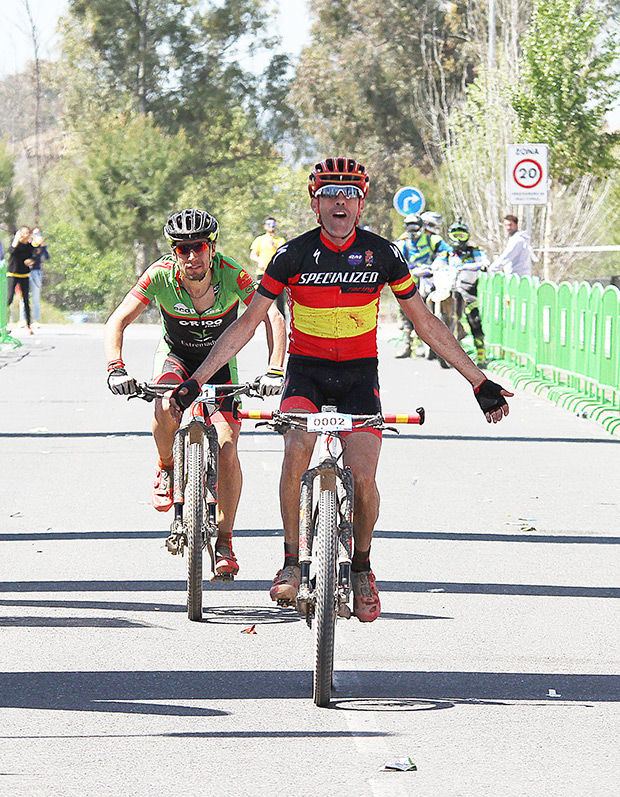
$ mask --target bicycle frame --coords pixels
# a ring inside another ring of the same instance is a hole
[[[214,554],[209,539],[217,533],[217,519],[216,514],[218,482],[217,482],[219,450],[217,432],[208,415],[204,413],[203,407],[204,401],[197,401],[190,406],[190,419],[176,431],[173,448],[174,468],[173,505],[174,517],[171,527],[171,533],[166,542],[167,549],[172,553],[183,553],[183,547],[188,544],[183,516],[187,478],[186,454],[191,444],[198,443],[204,448],[205,436],[207,440],[206,452],[208,465],[205,469],[205,495],[207,499],[208,514],[203,527],[203,548],[206,544],[209,551],[213,575],[215,568]]]
[[[301,578],[297,601],[298,612],[305,615],[307,623],[311,623],[314,613],[314,598],[310,582],[315,518],[313,498],[315,483],[318,479],[319,490],[328,490],[336,492],[338,499],[337,505],[338,535],[338,598],[339,608],[348,604],[351,587],[350,571],[351,567],[353,529],[353,478],[350,468],[338,466],[338,461],[342,454],[343,446],[339,436],[326,432],[320,432],[318,459],[317,465],[304,473],[301,480],[300,497],[299,558]]]

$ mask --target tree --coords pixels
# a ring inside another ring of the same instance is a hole
[[[133,276],[126,255],[108,247],[101,250],[74,225],[63,222],[49,224],[47,231],[48,240],[53,241],[53,255],[46,267],[46,284],[45,291],[46,299],[62,310],[89,310],[111,312],[118,304],[134,282]]]
[[[71,153],[70,165],[63,164],[63,175],[71,187],[67,202],[70,218],[76,219],[76,227],[99,250],[115,249],[135,258],[135,274],[141,274],[157,253],[164,219],[173,208],[186,170],[186,146],[184,133],[168,136],[146,115],[120,115],[102,119],[99,130],[93,131],[85,146]]]
[[[391,197],[400,183],[400,175],[414,164],[428,175],[441,160],[440,144],[448,111],[463,95],[464,86],[473,79],[474,49],[465,32],[467,20],[466,4],[447,4],[432,0],[326,0],[318,0],[313,7],[312,42],[303,53],[291,90],[291,101],[300,111],[302,133],[313,139],[313,150],[318,156],[342,151],[354,155],[371,170],[373,177],[371,188],[373,223],[385,232],[390,228]]]
[[[17,215],[23,202],[23,192],[15,184],[15,167],[14,158],[5,142],[0,141],[0,223],[9,233],[12,238],[19,226]]]
[[[620,54],[617,38],[605,33],[606,20],[593,3],[580,0],[555,0],[553,7],[543,0],[536,0],[530,29],[522,41],[521,82],[512,92],[512,104],[516,112],[519,126],[518,132],[525,140],[547,142],[550,146],[550,171],[556,181],[566,185],[585,173],[603,174],[618,164],[614,150],[620,137],[603,132],[606,115],[620,95],[619,73],[615,64]]]
[[[544,211],[544,249],[559,242],[554,237],[554,215],[558,202],[563,202],[570,187],[575,190],[579,182],[592,184],[592,177],[605,176],[618,165],[616,150],[620,135],[604,132],[605,116],[620,95],[619,73],[616,65],[620,50],[617,38],[606,32],[607,19],[592,0],[556,0],[552,7],[543,0],[535,0],[531,27],[522,41],[521,84],[512,91],[512,103],[518,118],[517,134],[521,140],[548,143],[550,148],[550,173],[552,177],[549,202]],[[551,277],[551,258],[546,254],[544,260],[544,276]],[[569,262],[565,256],[555,272],[556,276],[566,272]],[[592,205],[587,191],[584,197],[584,212]],[[577,232],[572,225],[570,234]],[[588,215],[582,211],[581,219]]]

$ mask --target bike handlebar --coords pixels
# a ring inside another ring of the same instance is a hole
[[[261,397],[257,390],[258,384],[258,379],[253,382],[248,382],[241,384],[209,385],[208,387],[214,388],[216,399],[224,396],[246,395],[250,397]],[[172,391],[179,387],[179,383],[137,383],[137,392],[130,397],[137,397],[149,402],[163,395],[167,392]],[[201,393],[196,399],[194,403],[202,403],[209,402],[213,397]]]
[[[405,414],[391,413],[371,415],[352,415],[352,421],[359,428],[375,428],[379,429],[386,428],[386,424],[392,423],[397,424],[415,424],[422,425],[425,420],[425,408],[419,407],[414,414]],[[284,412],[277,410],[239,410],[238,417],[243,420],[254,420],[273,421],[277,425],[289,425],[295,428],[304,428],[309,413]]]

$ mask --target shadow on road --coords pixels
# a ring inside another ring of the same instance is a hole
[[[223,716],[226,712],[199,706],[174,705],[175,701],[242,700],[311,698],[312,676],[311,671],[190,671],[174,672],[149,670],[109,672],[12,672],[3,674],[0,699],[3,706],[17,708],[132,713],[183,716]],[[576,675],[557,673],[377,671],[337,671],[336,701],[355,699],[426,701],[433,703],[494,703],[506,701],[580,702],[618,702],[620,698],[620,675]]]
[[[454,594],[478,594],[524,596],[602,598],[620,598],[620,587],[595,587],[574,585],[543,585],[441,582],[397,581],[377,581],[379,589],[386,592],[409,593],[443,592]],[[185,593],[187,583],[183,580],[125,581],[113,581],[93,580],[91,581],[58,581],[0,582],[0,592],[19,594],[45,592],[160,592],[169,591]],[[231,583],[214,582],[206,587],[206,593],[225,591],[232,592],[267,592],[273,584],[267,580],[236,580]],[[2,599],[0,605],[18,605],[15,601]],[[52,605],[45,600],[41,605]]]
[[[488,542],[570,544],[589,544],[616,545],[620,544],[620,536],[596,536],[557,534],[455,532],[379,530],[374,531],[374,538],[414,540],[449,540],[463,542]],[[0,541],[37,541],[102,539],[106,540],[125,539],[159,539],[163,542],[168,534],[168,530],[115,530],[111,531],[100,530],[96,531],[60,531],[0,533]],[[241,538],[283,537],[282,529],[239,529],[234,532],[234,537]]]

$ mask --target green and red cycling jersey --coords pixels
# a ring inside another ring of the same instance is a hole
[[[180,272],[172,255],[166,255],[148,267],[130,293],[146,305],[155,300],[161,312],[165,350],[158,351],[159,355],[172,352],[184,362],[196,367],[205,359],[217,339],[237,318],[240,301],[249,305],[257,285],[247,272],[233,259],[216,252],[212,260],[213,274],[213,286],[215,298],[213,306],[200,313],[195,310],[191,297],[182,284]],[[236,364],[233,358],[230,364],[232,374],[236,374]]]
[[[387,283],[398,300],[411,298],[417,290],[402,254],[394,244],[367,230],[356,228],[342,247],[337,247],[323,236],[320,228],[316,228],[282,245],[277,251],[268,266],[257,290],[263,296],[273,299],[286,289],[290,314],[289,353],[335,361],[347,361],[377,356],[377,322],[381,290]]]

